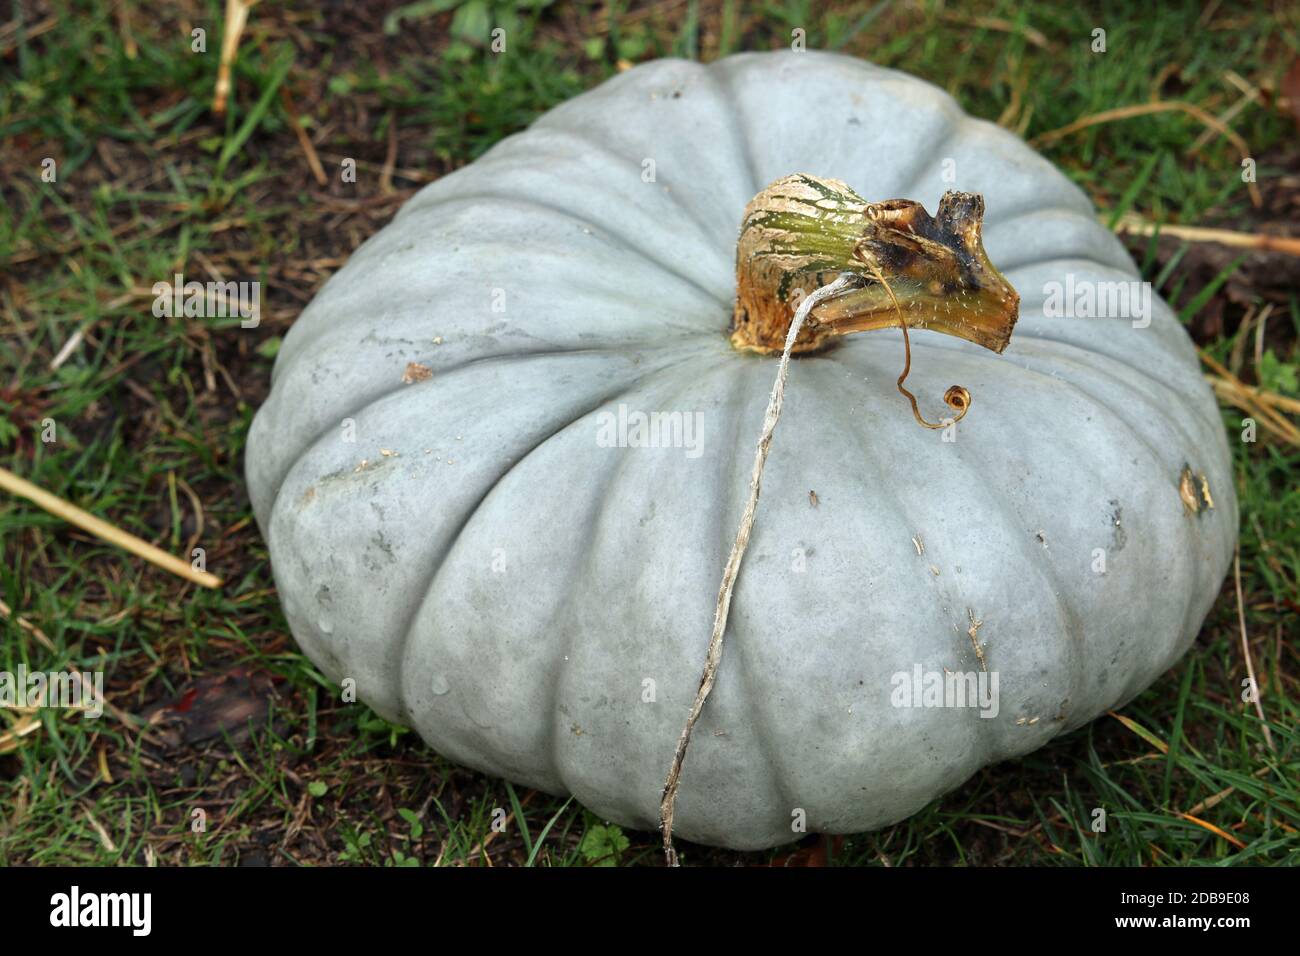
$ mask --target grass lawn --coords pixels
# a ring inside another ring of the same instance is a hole
[[[657,834],[608,827],[578,806],[455,767],[362,705],[348,705],[297,649],[284,621],[243,482],[243,444],[282,336],[322,283],[423,184],[465,164],[548,109],[633,63],[668,55],[712,60],[731,51],[785,48],[802,28],[810,48],[835,49],[912,72],[950,91],[969,112],[1012,129],[1036,145],[1091,196],[1103,216],[1262,235],[1300,222],[1300,17],[1280,4],[1153,4],[1148,18],[1057,3],[934,3],[496,2],[486,5],[514,21],[508,54],[494,56],[455,35],[486,8],[480,3],[384,24],[395,3],[259,4],[251,10],[223,119],[211,111],[225,3],[17,0],[0,9],[0,465],[176,555],[200,547],[224,588],[203,590],[112,548],[16,498],[0,494],[0,671],[103,670],[110,709],[97,721],[61,710],[0,711],[0,864],[659,865]],[[1240,593],[1231,574],[1191,653],[1131,704],[1021,760],[992,766],[906,822],[878,832],[753,855],[683,845],[685,863],[836,865],[1128,865],[1300,863],[1300,443],[1300,258],[1135,233],[1125,239],[1144,276],[1178,310],[1215,376],[1260,388],[1283,421],[1242,442],[1241,390],[1219,384],[1241,505]],[[241,329],[239,319],[154,317],[152,286],[182,271],[187,278],[259,280],[264,294],[260,326]],[[1159,99],[1199,108],[1108,120],[1065,131],[1080,118]],[[1247,145],[1257,173],[1258,205],[1242,181],[1240,146],[1204,123],[1219,116]],[[1272,741],[1243,693],[1243,627]],[[295,123],[314,146],[328,183],[314,179]],[[1091,833],[1092,807],[1108,808],[1106,834]],[[346,158],[357,161],[354,184],[337,175]],[[1106,30],[1106,53],[1090,49],[1097,27]],[[513,821],[501,834],[491,828],[498,809]],[[232,737],[230,713],[254,719]],[[161,707],[175,719],[147,724]]]

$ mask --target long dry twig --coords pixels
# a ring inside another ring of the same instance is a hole
[[[1150,236],[1157,234],[1194,242],[1210,242],[1249,250],[1278,252],[1300,257],[1300,237],[1282,236],[1260,233],[1247,233],[1224,229],[1151,223],[1133,215],[1125,215],[1116,225],[1116,231],[1134,235]]]
[[[0,467],[0,488],[30,501],[52,514],[91,533],[105,541],[130,552],[180,577],[209,588],[219,588],[222,580],[209,572],[196,570],[190,564],[54,495]]]
[[[715,616],[704,668],[694,701],[678,742],[666,779],[660,806],[660,823],[666,861],[669,866],[678,866],[678,858],[672,842],[673,817],[683,762],[694,727],[716,679],[734,585],[750,538],[761,488],[762,475],[776,425],[780,418],[792,347],[807,317],[816,305],[856,284],[858,280],[852,275],[844,275],[814,291],[804,298],[792,320],[765,415],[751,475],[748,498],[732,548],[725,567],[715,607]]]

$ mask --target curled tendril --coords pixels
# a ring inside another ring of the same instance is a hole
[[[911,362],[910,338],[905,316],[893,291],[873,257],[861,256],[866,265],[888,293],[898,315],[905,347],[905,362],[904,367],[896,383],[899,392],[909,400],[914,417],[918,423],[924,427],[935,430],[944,428],[961,420],[968,411],[972,401],[970,393],[965,387],[958,385],[951,385],[944,394],[944,403],[957,414],[953,418],[937,423],[928,422],[920,412],[916,397],[903,384],[910,374]]]

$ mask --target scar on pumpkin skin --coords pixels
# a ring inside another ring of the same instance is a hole
[[[1206,474],[1202,473],[1194,473],[1190,465],[1185,463],[1179,478],[1178,491],[1186,515],[1202,514],[1215,508]]]
[[[987,673],[988,669],[986,659],[978,640],[978,630],[985,622],[981,619],[977,619],[972,609],[968,608],[967,611],[970,622],[970,626],[967,631],[976,655],[982,670]]]

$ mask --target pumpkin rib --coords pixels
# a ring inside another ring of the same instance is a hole
[[[897,542],[900,550],[911,551],[910,537],[923,531],[915,520],[913,511],[905,505],[889,479],[888,464],[882,460],[882,451],[870,443],[871,428],[864,428],[861,418],[854,415],[848,406],[829,394],[826,386],[807,382],[811,375],[806,375],[803,389],[792,389],[792,399],[803,393],[805,402],[810,394],[826,409],[825,414],[828,418],[839,418],[844,424],[836,433],[850,432],[858,452],[851,456],[856,465],[849,470],[856,474],[862,472],[861,485],[868,490],[871,498],[849,504],[869,516],[878,529],[888,522],[893,522],[897,530],[892,535],[882,529],[878,531],[882,539]],[[798,798],[786,797],[785,807],[802,806],[808,810],[810,826],[815,821],[805,787],[799,782],[802,778],[801,765],[807,763],[798,747],[790,747],[791,760],[778,761],[779,777],[786,788],[793,786],[804,794]],[[751,719],[762,721],[763,730],[779,743],[791,744],[785,737],[782,714],[772,715],[773,705],[761,694],[757,699],[759,705]],[[979,761],[975,756],[975,762],[960,769],[931,768],[931,782],[936,774],[943,776],[942,793],[958,785],[976,769]],[[765,533],[761,520],[756,525],[752,549],[759,555],[773,530],[769,527]],[[798,686],[796,676],[782,682],[794,698],[790,706],[798,708],[801,693],[807,693],[810,688]],[[826,829],[819,823],[815,828],[827,832],[847,832],[862,828],[854,823],[844,828]],[[941,608],[929,610],[936,620],[947,623],[952,620]],[[923,737],[935,728],[932,723],[920,728],[912,728],[911,732]],[[873,787],[886,789],[892,784],[872,776]],[[898,582],[885,578],[877,586],[892,587]],[[902,815],[907,815],[929,802],[926,798]],[[976,755],[975,747],[963,747],[962,752],[967,755]],[[917,430],[914,440],[924,440],[927,434]],[[854,810],[858,822],[863,819],[862,810]],[[945,724],[943,729],[951,736],[954,728]],[[869,467],[875,477],[867,477],[864,472]],[[738,590],[736,602],[741,605],[742,595]],[[872,825],[884,825],[893,820],[884,820]],[[898,571],[890,571],[886,574],[894,575]],[[792,455],[787,447],[785,455]]]
[[[316,447],[333,433],[342,419],[358,417],[368,409],[405,391],[418,388],[443,376],[498,362],[505,363],[527,359],[586,354],[616,354],[628,352],[627,346],[570,348],[560,347],[482,356],[470,358],[443,369],[436,369],[428,380],[408,384],[400,383],[368,397],[338,416],[331,416],[331,422],[309,438],[299,451],[290,453],[279,458],[282,466],[276,480],[271,500],[266,509],[268,516],[273,512],[281,488],[288,474]],[[694,348],[694,343],[672,341],[672,345],[665,343],[649,345],[635,351],[653,353],[676,347],[681,349]],[[703,333],[680,336],[684,339],[699,339]],[[686,362],[700,354],[696,353],[681,360]]]
[[[536,172],[538,147],[567,141],[577,147],[580,154],[597,154],[628,168],[639,181],[641,167],[636,160],[593,137],[590,131],[558,123],[550,112],[540,117],[526,130],[513,134],[475,162],[425,186],[396,215],[401,218],[418,213],[429,205],[466,192],[482,191],[484,187],[478,179],[491,179],[493,184],[509,177],[519,166]],[[657,193],[694,225],[703,244],[712,246],[718,239],[717,229],[700,219],[695,209],[680,197],[690,190],[662,189]],[[542,157],[550,161],[545,172],[561,171],[574,174],[585,183],[589,181],[582,170],[569,169],[586,155],[567,155],[554,157]],[[473,186],[465,186],[457,179],[458,190],[452,193],[450,180],[459,174],[474,172]],[[660,182],[656,171],[656,185],[672,187]],[[630,193],[617,198],[629,199]],[[614,183],[602,183],[606,188]]]
[[[626,156],[598,141],[589,132],[564,126],[548,125],[542,128],[549,133],[567,135],[590,150],[594,150],[634,169],[639,178],[641,168],[637,161]],[[708,224],[699,218],[698,213],[687,203],[680,198],[687,190],[672,189],[672,182],[661,182],[657,166],[655,183],[673,197],[674,205],[691,221],[695,224],[706,243],[716,240],[716,234]]]
[[[610,392],[604,392],[595,404],[588,403],[587,410],[576,417],[563,420],[519,456],[510,460],[456,524],[454,533],[450,535],[450,545],[435,561],[422,586],[415,591],[422,597],[415,603],[414,610],[401,632],[397,647],[397,657],[404,661],[408,659],[410,646],[415,634],[416,624],[429,597],[446,560],[468,524],[504,478],[544,444],[607,405],[632,392],[640,383],[659,374],[668,368],[707,358],[710,356],[690,356],[676,363],[651,370]],[[396,689],[397,700],[404,713],[411,713],[407,707],[405,687],[399,682]]]
[[[1086,217],[1095,217],[1095,206],[1086,193],[1048,161],[1025,146],[1018,136],[992,122],[966,113],[954,102],[961,119],[954,120],[951,153],[958,166],[957,180],[965,191],[987,193],[994,182],[1003,187],[1003,199],[986,213],[985,230],[1001,225],[1026,211],[1042,206],[1044,194],[1052,195],[1053,208],[1065,209]],[[987,170],[974,182],[964,181],[960,172],[966,160],[977,156],[986,162],[998,162],[997,152],[1004,149],[1015,158],[1014,164],[1007,155],[1003,168]],[[1033,182],[1031,192],[1005,195],[1005,189],[1016,181]]]
[[[773,114],[807,115],[809,102],[817,105],[823,131],[831,128],[827,113],[840,111],[846,101],[862,97],[859,106],[865,115],[863,136],[892,138],[895,118],[904,113],[913,121],[926,112],[938,115],[934,135],[943,143],[956,121],[965,115],[950,95],[905,73],[827,51],[777,51],[770,53],[741,54],[718,61],[710,67],[727,75],[734,91],[736,108],[745,129],[762,130],[766,134],[761,151],[756,144],[753,151],[757,188],[795,170],[800,164],[790,162],[783,129],[773,122]],[[857,192],[873,201],[909,195],[905,187],[916,180],[914,175],[897,183],[868,182],[867,178],[879,175],[880,169],[839,169],[839,178],[849,178],[852,184],[865,186]],[[913,138],[907,156],[890,156],[901,165],[916,164],[917,158],[933,155],[918,148]],[[799,110],[789,109],[779,94],[795,85],[801,89]],[[832,169],[804,169],[816,175],[831,174]],[[835,164],[835,157],[828,157],[820,163],[829,166]]]
[[[1124,368],[1171,390],[1180,401],[1186,401],[1188,394],[1184,389],[1173,386],[1163,373],[1168,372],[1200,395],[1196,379],[1185,376],[1186,363],[1177,356],[1169,353],[1163,338],[1172,336],[1177,330],[1173,327],[1161,329],[1150,339],[1153,343],[1145,353],[1131,358],[1119,355],[1109,349],[1118,349],[1117,344],[1123,337],[1118,336],[1110,340],[1100,339],[1094,343],[1084,343],[1061,333],[1069,331],[1054,323],[1076,321],[1071,319],[1044,318],[1040,315],[1028,317],[1031,321],[1021,323],[1026,327],[1019,341],[1059,345],[1093,358],[1094,362]],[[1143,358],[1149,358],[1153,364],[1149,366],[1140,363]],[[1129,331],[1123,327],[1114,329],[1117,334]],[[1107,319],[1100,321],[1123,322],[1127,320]],[[1167,331],[1168,335],[1161,338],[1161,333]]]
[[[430,234],[443,233],[436,241],[444,248],[436,261],[428,262],[418,243],[406,237],[400,229],[384,230],[369,239],[345,267],[333,276],[287,335],[273,370],[273,383],[296,356],[301,344],[352,332],[373,316],[375,278],[367,282],[366,276],[380,273],[389,312],[409,317],[419,313],[465,280],[456,267],[485,271],[527,256],[526,271],[533,274],[551,270],[553,261],[567,291],[585,278],[584,291],[573,307],[586,311],[586,299],[615,298],[615,290],[626,292],[633,277],[652,281],[654,265],[628,256],[616,245],[575,229],[566,222],[562,231],[556,228],[555,217],[532,209],[522,225],[533,245],[520,247],[520,232],[496,224],[471,206],[449,213],[450,222],[419,232]],[[654,317],[654,324],[643,322],[650,329],[668,328],[674,314],[698,310],[698,303],[714,303],[715,293],[700,293],[685,283],[664,288],[679,294],[660,296],[658,308],[644,310]],[[448,319],[457,326],[456,312],[465,313],[468,303],[458,303]],[[638,299],[627,294],[627,308],[632,309]],[[616,283],[610,272],[625,272]]]
[[[889,539],[900,541],[900,549],[906,551],[912,535],[927,535],[930,530],[924,521],[918,519],[917,510],[891,479],[889,464],[881,459],[881,450],[871,443],[869,432],[856,422],[848,408],[823,398],[830,409],[829,414],[839,417],[845,426],[840,431],[850,436],[857,448],[856,461],[873,464],[876,480],[867,482],[874,500],[868,505],[877,521],[883,516],[902,515],[896,523],[897,535]],[[942,599],[950,594],[941,578],[922,571],[920,576],[928,592],[936,597],[936,607],[930,611],[936,620],[951,623],[952,617]],[[941,792],[946,794],[979,769],[977,760],[948,775],[949,779]],[[970,651],[957,640],[953,656],[960,661]],[[918,442],[933,440],[935,436],[917,430],[911,440]],[[897,394],[887,386],[882,394],[893,400]],[[975,726],[991,723],[975,717]],[[975,747],[967,747],[966,754],[976,753]],[[835,361],[835,353],[831,352],[826,356]]]
[[[915,150],[915,155],[924,157],[940,155],[940,148],[953,141],[956,128],[960,125],[960,121],[950,115],[944,114],[948,125],[936,128],[931,135],[931,139]],[[904,185],[897,190],[898,196],[911,196],[919,194],[918,184],[925,169],[924,163],[913,163],[911,167],[912,171]]]
[[[355,345],[358,330],[354,322],[338,321],[320,328],[311,329],[316,334],[307,343],[286,353],[283,345],[281,354],[287,356],[282,360],[278,360],[275,368],[278,375],[288,375],[293,367],[342,347],[351,347]],[[649,338],[647,329],[646,337],[635,343],[628,339],[614,340],[609,345],[579,346],[554,345],[553,349],[588,349],[614,352],[625,350],[634,344],[638,347],[657,348],[663,343]],[[716,330],[680,325],[660,320],[654,331],[675,330],[681,334],[663,341],[676,342],[693,338],[708,337]],[[410,361],[432,362],[436,365],[437,356],[446,352],[452,340],[428,352],[408,357]],[[631,308],[643,300],[628,293],[624,303]],[[342,311],[341,304],[330,303],[329,308]],[[595,289],[593,295],[604,295],[604,290]],[[286,339],[286,346],[291,344],[291,339]],[[539,336],[529,335],[532,339],[537,340]]]
[[[954,455],[951,462],[946,462],[945,467],[950,469],[955,461],[956,466],[975,473],[969,480],[955,482],[964,487],[983,490],[992,507],[1003,514],[1009,526],[1018,527],[1024,525],[1020,515],[1011,510],[999,494],[1000,486],[987,475],[987,464],[981,457],[970,455]],[[1018,551],[1030,567],[1034,564],[1032,559],[1040,556],[1041,547],[1033,542],[1029,535],[1015,538]],[[886,481],[881,483],[883,491],[905,516],[911,517],[914,513],[899,494]],[[865,443],[865,437],[861,430],[852,428],[852,422],[846,422],[846,430],[853,435],[863,453],[863,457],[870,457],[871,451]],[[925,522],[913,519],[904,523],[904,529],[913,529],[915,533],[920,533]],[[1056,598],[1060,589],[1060,579],[1053,574],[1049,589]],[[918,433],[916,441],[933,440],[933,436]],[[984,358],[983,352],[971,352],[971,358]],[[927,583],[940,584],[941,578],[935,578]],[[888,467],[883,465],[879,470],[887,474]],[[966,649],[959,644],[960,650],[964,653]],[[943,594],[951,594],[944,589]]]
[[[1169,393],[1175,404],[1184,409],[1194,404],[1188,392],[1172,384],[1151,370],[1133,362],[1102,352],[1084,347],[1075,342],[1045,334],[1038,333],[1025,336],[1024,341],[1039,343],[1089,357],[1092,361],[1084,361],[1060,352],[1052,353],[1068,361],[1102,372],[1117,367],[1132,373],[1136,376],[1159,387]],[[1195,411],[1202,419],[1203,424],[1208,422],[1208,408],[1203,405]],[[1199,384],[1193,379],[1189,378],[1184,381],[1187,387],[1194,388]],[[1006,358],[1013,359],[1026,354],[1023,348]],[[1209,394],[1208,386],[1201,398]]]
[[[720,92],[725,101],[730,105],[731,109],[727,112],[733,135],[740,147],[740,152],[749,180],[746,192],[750,195],[756,194],[764,187],[764,181],[758,176],[755,152],[745,124],[739,117],[743,116],[741,101],[730,74],[726,69],[718,68],[724,60],[719,60],[706,66],[704,73]]]
[[[736,209],[741,209],[751,196],[748,183],[738,176],[737,161],[745,156],[747,131],[739,117],[731,118],[732,100],[712,76],[714,65],[679,59],[667,59],[637,66],[610,81],[607,96],[598,88],[584,110],[576,99],[538,121],[545,129],[562,128],[584,141],[607,139],[615,155],[624,155],[628,161],[655,158],[658,169],[685,170],[685,178],[676,178],[670,187],[674,200],[696,214],[703,235],[730,255],[734,234]],[[628,108],[645,110],[642,123],[626,125],[618,119]],[[700,112],[707,111],[708,118],[727,117],[723,123],[698,123]]]
[[[1034,369],[1022,367],[1024,372],[1045,382],[1051,381],[1063,386],[1083,398],[1099,414],[1119,423],[1147,452],[1157,470],[1166,470],[1170,467],[1158,450],[1144,436],[1140,428],[1119,416],[1110,405],[1075,382],[1047,375]],[[1135,686],[1139,684],[1144,688],[1155,675],[1141,672],[1134,675]],[[1183,440],[1183,447],[1196,447],[1196,443],[1184,433]],[[1085,364],[1081,366],[1090,371],[1098,371]],[[995,506],[1001,506],[1001,501],[996,501]],[[1168,663],[1156,673],[1166,669]],[[996,488],[997,484],[987,485]],[[972,351],[972,356],[979,353]],[[1156,406],[1159,412],[1161,406]],[[1080,460],[1085,460],[1080,454]]]
[[[1065,259],[1095,263],[1098,268],[1121,270],[1134,279],[1139,278],[1132,259],[1114,234],[1107,231],[1092,217],[1061,206],[1049,206],[1036,209],[1023,210],[997,223],[987,223],[982,237],[991,257],[998,261],[1000,272],[1009,279],[1012,273],[1023,268]],[[1062,233],[1074,248],[1069,256],[1054,252],[1043,256],[1044,244],[1038,241],[1027,250],[1020,241],[1025,231],[1049,237],[1049,243]],[[1087,256],[1080,255],[1077,247],[1080,241],[1105,242],[1107,251],[1115,257],[1111,260],[1099,259],[1100,249]],[[1003,232],[1010,233],[1010,249],[1004,250],[996,248],[1004,244]],[[1020,290],[1023,302],[1029,297],[1024,290]]]
[[[1041,351],[1032,357],[1050,362],[1058,360],[1105,377],[1131,391],[1148,399],[1153,410],[1162,416],[1173,419],[1170,410],[1176,407],[1184,411],[1195,401],[1186,388],[1196,389],[1199,384],[1195,379],[1184,379],[1178,387],[1138,364],[1082,347],[1073,342],[1044,335],[1027,336],[1025,342],[1041,347]],[[1027,360],[1032,356],[1026,349],[1034,347],[1028,345],[1005,357],[1018,367],[1041,374],[1041,369],[1033,369],[1016,359]],[[1156,387],[1156,392],[1144,391],[1117,374],[1118,370],[1131,374],[1135,380]]]
[[[1140,377],[1139,380],[1153,382],[1164,387],[1165,391],[1172,393],[1177,402],[1168,404],[1159,402],[1156,396],[1139,389],[1136,385],[1103,366],[1079,361],[1067,354],[1056,353],[1051,358],[1054,364],[1064,363],[1097,375],[1129,395],[1129,402],[1143,407],[1149,417],[1161,416],[1165,420],[1170,430],[1176,433],[1181,447],[1197,447],[1201,444],[1182,427],[1180,417],[1170,413],[1170,409],[1186,410],[1190,403],[1186,394],[1148,374],[1144,374],[1137,367],[1118,362],[1114,363]],[[1098,397],[1075,380],[1062,377],[1057,379],[1086,394],[1098,408],[1104,407],[1108,413],[1117,418],[1121,417]],[[1145,443],[1150,444],[1137,422],[1126,422],[1126,426],[1133,434],[1142,436]],[[1041,371],[1030,368],[1014,360],[1024,356],[1021,354],[1007,358],[1022,369],[1041,375]]]
[[[824,416],[843,420],[843,427],[835,430],[837,434],[851,433],[859,452],[851,456],[855,464],[850,470],[860,476],[858,482],[864,491],[864,499],[849,505],[869,514],[879,536],[887,540],[899,542],[900,549],[910,554],[912,535],[920,532],[924,523],[916,520],[914,511],[899,493],[897,486],[890,479],[888,466],[882,459],[882,450],[868,440],[874,430],[840,397],[841,388],[826,382],[825,373],[818,374],[819,359],[831,359],[829,364],[849,370],[837,359],[835,350],[805,358],[791,376],[803,373],[801,386],[791,387],[791,403],[814,401],[825,408]],[[752,719],[763,721],[764,732],[777,741],[782,737],[782,723],[778,716],[770,716],[771,704],[765,705],[762,694],[755,697],[759,705]],[[775,761],[785,793],[790,794],[792,785],[798,788],[799,769],[788,761]],[[770,544],[772,531],[759,521],[755,526],[752,547],[757,559]],[[772,468],[765,477],[775,477],[787,464],[792,453],[787,447],[784,453],[787,462],[778,461],[781,445],[779,435],[773,449]],[[951,618],[939,608],[930,611],[937,622],[951,623]],[[971,771],[966,771],[944,784],[946,790],[958,785]],[[887,362],[883,355],[871,355],[872,366]],[[893,534],[880,529],[888,522],[893,522],[896,530]],[[916,432],[910,441],[923,441],[926,433]],[[785,807],[795,806],[794,797],[786,796]],[[853,369],[852,379],[859,380],[862,369]],[[876,418],[889,418],[889,411],[880,411]],[[742,605],[742,594],[738,589],[736,598],[737,606]],[[798,693],[800,688],[791,686],[791,694]],[[895,393],[890,389],[886,396],[892,399]],[[886,580],[882,584],[890,587],[894,582]],[[875,477],[865,475],[868,467]],[[789,427],[799,423],[796,416]],[[798,805],[807,806],[801,797]],[[743,634],[738,627],[736,636]]]
[[[1014,538],[1025,569],[1036,572],[1040,596],[1056,608],[1057,628],[1065,638],[1047,645],[1054,651],[1053,674],[1064,675],[1066,686],[1065,700],[1075,699],[1080,695],[1083,670],[1080,651],[1085,643],[1078,613],[1063,596],[1066,582],[1063,571],[1051,557],[1043,561],[1043,549],[1031,536],[1021,513],[1004,498],[986,459],[979,455],[951,456],[974,479],[962,483],[968,487],[981,489],[986,508],[1001,514],[1008,527],[1021,528],[1026,532]],[[975,716],[982,744],[1000,760],[1016,752],[1010,745],[1010,728]],[[994,660],[1010,651],[1006,644],[1014,641],[1014,635],[1004,632],[1006,638],[1001,646],[990,645],[986,660],[976,660],[988,669],[997,669]],[[1018,586],[1028,590],[1033,586],[1023,576],[1017,575]],[[971,604],[963,601],[969,613],[979,611]],[[962,622],[958,621],[959,640],[970,635],[961,633]],[[1049,740],[1057,734],[1047,734]]]
[[[720,407],[726,410],[725,417],[736,423],[745,416],[737,411],[752,396],[744,375],[734,366],[724,361],[705,368],[697,378],[682,382],[655,404],[664,407],[677,407],[681,402],[670,402],[712,380],[730,381]],[[568,742],[557,707],[550,722],[555,731],[551,757],[555,767],[560,768],[570,792],[579,795],[584,788],[575,759],[560,748],[561,742]],[[590,576],[599,550],[598,543],[606,539],[611,522],[610,506],[617,498],[614,494],[605,494],[593,520],[581,572],[582,576]],[[645,810],[636,809],[642,827],[653,830],[657,825],[659,789],[663,785],[659,775],[654,773]],[[680,718],[671,712],[664,721],[662,767],[667,767],[671,760]],[[687,682],[683,689],[664,687],[664,698],[680,690],[682,712],[689,710],[694,693],[692,663],[684,673]],[[611,472],[607,488],[616,488],[628,479],[628,472],[635,460],[634,456],[624,455]],[[576,667],[571,678],[562,670],[552,691],[556,700],[571,698],[573,694],[565,694],[564,680],[575,681],[581,680]],[[732,709],[742,713],[753,713],[754,701],[743,694]],[[704,601],[711,607],[714,602],[712,580],[700,580]],[[762,784],[764,778],[769,789],[780,788],[779,776],[772,774],[754,774]],[[723,517],[724,508],[717,508],[713,514],[720,529],[725,524]],[[719,468],[725,468],[734,464],[724,455],[719,457]],[[579,658],[570,639],[568,654],[573,661]],[[731,545],[718,548],[719,561],[723,560]],[[743,453],[736,460],[746,469],[748,455]],[[582,801],[592,807],[596,802],[588,799]],[[738,425],[733,427],[739,436],[743,431]],[[575,602],[571,596],[565,611]],[[757,742],[763,747],[762,736],[758,735]],[[713,716],[718,717],[718,708],[714,707]]]
[[[727,489],[727,505],[713,509],[714,526],[708,537],[717,542],[717,553],[725,560],[733,548],[739,516],[744,513],[749,493],[750,474],[755,445],[753,421],[744,413],[731,414],[731,440],[724,446],[732,449],[732,456],[720,455],[718,463],[719,486]],[[751,719],[762,722],[755,739],[769,782],[769,790],[775,793],[778,806],[794,806],[785,770],[774,748],[775,735],[770,733],[771,724],[755,681],[751,655],[746,654],[746,629],[739,614],[732,614],[729,622],[731,658],[738,659],[740,709],[751,714]],[[764,362],[756,374],[752,364],[736,374],[729,409],[759,408],[758,421],[762,423],[772,387],[769,363]],[[713,713],[718,710],[717,702],[722,696],[725,656],[719,664],[715,687],[697,724],[704,722],[709,702],[714,704]],[[742,563],[733,586],[733,609],[743,581],[745,568]],[[760,523],[755,519],[750,546],[754,548],[756,557]],[[692,685],[685,687],[686,711],[690,711],[695,691]],[[681,783],[685,778],[687,765],[684,761],[679,778],[679,802]],[[677,738],[670,733],[671,742],[675,748]],[[789,375],[794,376],[798,370],[792,366]],[[655,827],[659,822],[659,814],[655,813]],[[773,452],[778,444],[773,436]]]
[[[1158,471],[1162,473],[1170,471],[1176,466],[1173,461],[1148,439],[1146,435],[1136,422],[1128,422],[1105,402],[1078,383],[1067,379],[1044,375],[1044,373],[1027,370],[1034,375],[1060,382],[1069,390],[1084,397],[1096,413],[1121,424],[1138,443],[1147,450]],[[1148,685],[1152,679],[1168,667],[1172,658],[1169,652],[1178,650],[1178,640],[1160,657],[1164,664],[1156,663],[1142,670],[1134,669],[1130,672],[1128,687],[1135,688],[1131,694],[1124,689],[1111,703],[1112,708],[1131,698]],[[1191,442],[1172,416],[1166,416],[1167,426],[1179,434],[1184,447],[1196,447],[1196,443]],[[1186,612],[1180,628],[1171,632],[1175,637],[1184,630],[1189,622]],[[1195,564],[1190,570],[1192,576],[1198,577]],[[1199,532],[1199,528],[1193,524],[1190,530]],[[1174,553],[1181,553],[1182,549],[1174,548]]]
[[[670,263],[664,262],[644,248],[638,246],[620,233],[581,214],[563,208],[534,197],[518,197],[480,192],[451,196],[426,204],[420,211],[438,210],[441,206],[462,202],[486,201],[521,206],[530,206],[579,223],[593,230],[593,234],[611,238],[625,251],[657,267],[665,273],[689,285],[716,302],[724,309],[730,310],[731,303],[716,292],[708,289]]]

